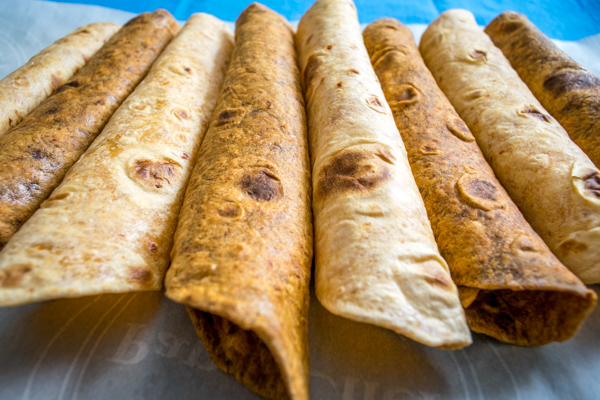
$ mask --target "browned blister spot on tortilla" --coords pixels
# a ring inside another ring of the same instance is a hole
[[[393,109],[403,108],[418,102],[420,98],[420,94],[418,90],[411,84],[403,84],[393,89],[393,99],[389,106]]]
[[[380,159],[389,164],[394,165],[396,160],[395,156],[389,151],[385,147],[381,147],[375,152],[375,156],[379,157]]]
[[[588,245],[584,243],[578,241],[574,239],[568,239],[564,241],[559,245],[560,250],[565,253],[579,253],[584,252],[588,250]]]
[[[496,185],[484,177],[479,175],[466,173],[457,182],[457,186],[463,200],[468,204],[473,207],[479,208],[486,211],[489,211],[495,208],[501,207],[500,196],[500,191],[496,186]]]
[[[403,85],[399,91],[398,93],[397,100],[401,102],[413,102],[419,95],[418,91],[411,85]]]
[[[426,155],[435,155],[439,154],[439,150],[432,145],[428,144],[423,144],[419,150],[421,154]]]
[[[380,101],[377,97],[373,95],[374,96],[370,96],[367,98],[367,102],[372,105],[378,107],[383,107],[382,103]]]
[[[51,75],[51,85],[52,91],[54,91],[61,85],[62,81],[59,77],[55,75]]]
[[[498,190],[494,185],[486,180],[478,179],[473,179],[468,181],[468,185],[470,193],[480,198],[493,201],[497,200],[497,196]]]
[[[227,202],[222,204],[217,208],[217,212],[219,216],[226,218],[236,218],[240,217],[243,213],[243,209],[237,204],[233,202]]]
[[[559,97],[568,92],[600,87],[600,79],[587,71],[583,70],[559,70],[559,71],[549,75],[545,80],[543,85],[544,89],[550,92],[555,98]]]
[[[130,280],[134,282],[142,285],[146,285],[152,281],[152,272],[146,267],[134,267],[129,270],[129,276]]]
[[[588,192],[596,198],[600,199],[600,175],[598,172],[594,171],[587,176],[583,178],[584,184],[584,190]]]
[[[544,122],[549,123],[551,122],[551,117],[543,113],[535,107],[531,106],[529,107],[525,107],[522,111],[521,109],[520,114],[525,114],[536,118]]]
[[[24,277],[30,272],[32,271],[33,267],[31,264],[17,264],[9,267],[0,272],[0,286],[8,288],[18,286],[22,282]]]
[[[157,243],[153,242],[154,241],[149,241],[147,245],[148,250],[152,253],[154,254],[158,251],[158,247]]]
[[[183,120],[188,120],[192,117],[191,116],[186,110],[182,109],[175,109],[173,112],[178,119]]]
[[[145,159],[138,159],[133,162],[130,167],[132,177],[145,186],[152,188],[159,189],[172,185],[179,176],[181,167],[167,160],[158,161]]]
[[[400,60],[401,60],[406,56],[405,49],[399,46],[386,46],[377,50],[375,53],[371,55],[371,62],[374,68],[379,69],[381,68],[386,69],[393,65]]]
[[[15,85],[19,87],[29,87],[30,83],[30,82],[26,77],[22,76],[19,76],[14,82]],[[54,90],[54,87],[51,89]]]
[[[368,95],[365,100],[368,106],[375,111],[381,113],[385,113],[385,109],[384,104],[377,96],[373,95]]]
[[[519,22],[509,21],[505,21],[507,22],[502,23],[500,27],[500,31],[505,34],[509,34],[518,29],[521,25]]]
[[[469,54],[469,58],[475,61],[481,61],[486,62],[487,60],[487,53],[485,50],[481,50],[475,49]]]
[[[281,197],[283,193],[281,182],[279,180],[272,172],[265,169],[257,172],[254,172],[244,175],[239,185],[242,191],[247,195],[257,201],[270,201],[275,200]]]
[[[421,265],[426,269],[426,273],[423,275],[426,282],[433,286],[443,289],[452,290],[453,284],[448,274],[444,270],[439,267],[439,261],[435,260],[428,260]]]
[[[317,74],[318,69],[323,65],[322,59],[318,55],[313,54],[309,58],[303,73],[305,87],[311,86],[310,85]]]
[[[214,126],[221,126],[229,124],[239,124],[243,120],[246,113],[246,109],[242,108],[227,108],[218,114],[214,120]]]
[[[447,122],[446,126],[451,133],[455,136],[461,140],[465,142],[471,142],[475,140],[474,136],[472,134],[464,122],[461,119],[457,118],[453,120],[448,122]]]
[[[352,192],[364,192],[372,190],[390,178],[391,174],[389,166],[390,162],[385,161],[386,156],[382,157],[378,155],[380,152],[353,150],[349,150],[341,153],[334,157],[322,170],[317,185],[317,194],[324,197],[337,193]]]
[[[465,95],[465,99],[470,100],[474,100],[482,97],[486,94],[481,90],[475,90],[471,92],[466,94]]]
[[[530,237],[529,235],[525,234],[520,234],[511,242],[510,247],[512,251],[518,254],[518,252],[538,252],[539,250],[535,240]]]

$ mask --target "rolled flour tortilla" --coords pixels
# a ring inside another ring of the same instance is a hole
[[[113,23],[94,23],[83,26],[49,46],[33,57],[24,65],[0,81],[0,135],[14,127],[44,100],[76,73],[98,49],[118,31],[120,26]]]
[[[166,10],[158,10],[152,13],[144,13],[131,20],[100,49],[78,73],[33,111],[16,127],[0,136],[0,226],[0,250],[60,183],[67,172],[99,134],[117,108],[144,77],[157,57],[179,29],[178,24]]]
[[[319,300],[330,312],[353,320],[385,327],[429,346],[444,348],[460,348],[472,342],[456,287],[450,277],[446,263],[439,253],[422,199],[411,172],[406,152],[391,112],[370,62],[361,34],[354,4],[347,0],[318,0],[306,13],[300,21],[296,38],[307,104],[313,176],[313,206],[316,240],[316,293]]]
[[[445,12],[427,28],[421,40],[420,49],[426,64],[451,103],[474,135],[484,155],[501,183],[532,226],[558,258],[585,283],[600,283],[600,172],[581,149],[571,140],[562,126],[551,117],[523,82],[502,53],[477,25],[472,14],[465,10],[451,10]]]
[[[594,306],[597,296],[559,261],[531,227],[496,178],[469,130],[437,85],[422,59],[409,29],[394,19],[386,18],[370,24],[363,33],[366,46],[406,147],[413,174],[421,192],[441,254],[447,260],[453,280],[457,284],[470,327],[474,331],[487,334],[507,343],[530,346],[541,345],[570,338]]]
[[[0,305],[13,305],[55,298],[72,297],[103,293],[160,289],[167,266],[178,214],[197,150],[204,134],[222,82],[233,45],[232,36],[222,22],[209,15],[195,14],[156,62],[146,78],[116,112],[99,137],[79,161],[75,164],[62,183],[0,253]]]
[[[578,144],[596,165],[600,168],[600,79],[586,68],[573,60],[561,50],[532,23],[524,15],[508,10],[493,20],[485,30],[496,46],[500,48],[522,79],[544,107],[551,113],[566,130],[574,142]],[[600,180],[595,183],[600,189]]]
[[[312,231],[310,197],[310,173],[305,114],[292,30],[285,18],[256,2],[242,12],[237,21],[234,53],[221,93],[187,190],[175,237],[173,260],[165,281],[167,297],[186,305],[198,333],[212,359],[221,370],[232,375],[252,391],[268,399],[309,399],[308,343],[307,339],[309,287],[312,253]]]

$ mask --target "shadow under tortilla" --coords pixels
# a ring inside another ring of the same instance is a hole
[[[552,343],[544,346],[531,348],[508,345],[484,335],[474,334],[474,344],[465,350],[470,360],[469,367],[475,374],[476,379],[468,378],[472,394],[482,393],[484,399],[543,399],[547,398],[566,399],[595,399],[600,391],[600,383],[597,378],[600,374],[600,343],[597,338],[600,327],[600,309],[596,308],[590,314],[579,331],[571,339],[561,343]],[[588,287],[600,295],[600,287],[596,285]]]
[[[564,398],[580,399],[595,398],[600,389],[600,382],[596,379],[600,374],[600,343],[597,339],[600,328],[600,309],[595,309],[589,316],[578,333],[566,342],[531,348],[509,345],[482,334],[473,333],[473,344],[465,349],[450,351],[429,348],[385,329],[352,321],[333,315],[321,306],[311,288],[309,343],[311,354],[311,397],[347,400],[389,400],[417,398],[464,399],[521,399]],[[599,294],[600,286],[590,286]]]
[[[98,349],[106,351],[106,342],[118,342],[132,324],[146,324],[153,319],[163,296],[162,292],[137,292],[135,293],[107,294],[69,299],[55,300],[9,308],[0,308],[0,319],[2,326],[0,333],[0,341],[4,344],[0,348],[0,359],[7,361],[0,363],[0,386],[9,392],[5,393],[0,388],[0,398],[46,399],[55,398],[75,398],[88,366]]]
[[[366,400],[381,399],[386,400],[427,397],[442,398],[456,382],[448,382],[445,376],[438,371],[441,362],[449,363],[447,351],[429,348],[386,329],[336,316],[325,309],[316,298],[313,281],[311,288],[311,299],[309,311],[309,345],[311,356],[311,397],[350,400]]]

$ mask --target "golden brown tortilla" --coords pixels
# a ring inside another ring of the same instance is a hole
[[[102,45],[120,29],[119,25],[112,23],[94,23],[83,26],[52,44],[34,56],[24,65],[0,81],[0,135],[19,124],[21,120],[25,117],[60,86],[73,76]]]
[[[524,83],[503,54],[477,24],[472,14],[465,10],[450,10],[445,12],[427,28],[421,40],[420,50],[424,60],[440,87],[473,134],[485,157],[497,177],[532,227],[545,242],[558,259],[585,283],[600,283],[600,171],[572,140],[562,126],[546,111]]]
[[[0,136],[0,226],[0,249],[4,245],[60,183],[67,172],[102,130],[116,109],[146,75],[154,61],[179,29],[178,24],[166,10],[158,10],[152,13],[144,13],[128,22],[99,50],[77,74],[42,103],[15,128]]]
[[[226,71],[233,46],[233,36],[221,20],[206,14],[195,14],[161,54],[146,77],[116,111],[102,132],[49,197],[0,252],[0,305],[13,305],[56,298],[82,296],[96,294],[160,289],[167,269],[179,212],[198,149],[208,126]]]
[[[198,333],[218,367],[234,376],[252,391],[268,399],[308,399],[309,393],[307,325],[308,291],[312,254],[312,230],[310,206],[310,175],[305,113],[291,27],[283,17],[261,5],[253,4],[242,13],[237,21],[234,54],[210,126],[203,143],[186,194],[175,238],[171,265],[166,278],[167,297],[187,305]]]
[[[568,339],[574,334],[595,304],[596,296],[558,260],[526,221],[497,179],[480,150],[473,136],[438,86],[423,61],[409,29],[394,19],[386,18],[370,24],[363,33],[366,46],[406,147],[412,170],[424,201],[441,254],[448,263],[453,280],[457,284],[471,329],[511,344],[535,346]]]
[[[561,50],[532,23],[524,15],[508,10],[494,19],[485,30],[492,40],[503,52],[522,79],[540,102],[565,129],[573,139],[598,167],[600,167],[600,79],[589,70],[573,60]],[[600,189],[600,178],[595,183]]]

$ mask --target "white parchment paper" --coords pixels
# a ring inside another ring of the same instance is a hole
[[[258,399],[230,376],[216,369],[196,335],[183,306],[169,301],[159,292],[145,292],[59,300],[0,310],[0,399],[55,399],[66,400],[89,399]],[[484,399],[600,399],[600,309],[596,309],[576,336],[568,342],[536,348],[524,348],[504,344],[483,335],[474,334],[474,345],[459,351],[444,351],[428,348],[384,329],[354,322],[332,315],[321,306],[313,295],[310,304],[309,337],[311,360],[311,399],[354,400],[441,399],[473,400]],[[5,76],[47,45],[83,24],[100,21],[127,22],[134,14],[100,7],[24,0],[14,2],[0,0],[0,76]],[[574,42],[556,42],[572,57],[600,75],[600,34]],[[412,25],[417,40],[425,29],[425,25]]]

